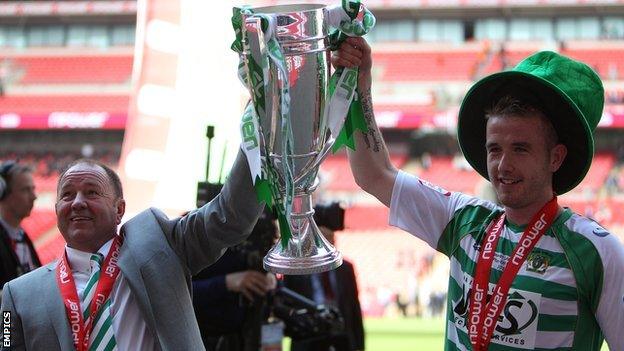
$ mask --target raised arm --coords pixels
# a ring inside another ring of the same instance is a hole
[[[367,134],[355,132],[356,151],[348,150],[350,166],[356,182],[362,189],[376,197],[385,205],[389,207],[395,180],[398,170],[390,161],[388,150],[375,120],[371,95],[372,76],[371,71],[372,63],[371,48],[363,38],[351,37],[344,41],[331,60],[335,67],[359,67],[358,92],[368,130]]]

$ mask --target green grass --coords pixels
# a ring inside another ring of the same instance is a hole
[[[369,351],[435,351],[444,349],[444,343],[445,320],[441,318],[406,318],[395,317],[391,318],[367,318],[364,322],[366,337],[366,350]],[[283,346],[284,351],[290,350],[290,340],[286,339]],[[601,351],[610,351],[604,343]]]
[[[400,318],[371,318],[365,319],[366,345],[366,350],[371,351],[385,351],[389,350],[398,351],[407,351],[420,350],[424,351],[435,350],[443,350],[445,324],[444,319],[440,318],[431,319],[413,318]]]

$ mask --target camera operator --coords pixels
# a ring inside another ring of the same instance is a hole
[[[337,333],[330,338],[308,338],[302,339],[292,338],[291,351],[312,351],[334,350],[339,351],[364,350],[364,331],[356,281],[353,266],[349,261],[343,259],[343,264],[335,270],[317,274],[297,276],[284,276],[284,286],[312,300],[316,303],[334,307],[338,309],[344,321],[344,331]],[[344,229],[344,211],[337,202],[326,205],[315,205],[315,220],[326,239],[334,246],[334,231]]]
[[[201,272],[193,278],[193,301],[196,315],[206,350],[227,351],[259,350],[260,346],[261,330],[262,324],[268,319],[269,313],[266,295],[276,287],[275,275],[262,270],[262,258],[277,239],[277,228],[270,212],[265,210],[246,241],[230,249],[214,264]]]

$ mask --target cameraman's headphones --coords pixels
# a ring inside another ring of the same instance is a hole
[[[8,184],[6,180],[6,178],[9,172],[17,163],[14,161],[8,161],[0,165],[0,201],[4,199],[8,194]]]

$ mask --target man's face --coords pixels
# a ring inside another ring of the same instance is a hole
[[[101,167],[87,164],[77,164],[69,169],[59,182],[59,186],[57,191],[56,212],[59,229],[69,246],[83,251],[94,252],[115,235],[117,226],[121,222],[125,209],[125,201],[115,195],[113,185],[105,172]]]
[[[35,194],[35,187],[32,175],[30,172],[23,172],[13,175],[11,179],[10,191],[6,197],[2,201],[3,207],[10,212],[12,216],[20,221],[30,215],[35,199],[37,198]]]
[[[523,209],[541,206],[552,197],[552,175],[560,166],[565,156],[565,147],[560,144],[554,147],[548,147],[546,135],[546,124],[538,115],[522,117],[492,117],[487,121],[486,138],[487,164],[489,177],[499,200],[505,207],[513,209]]]

